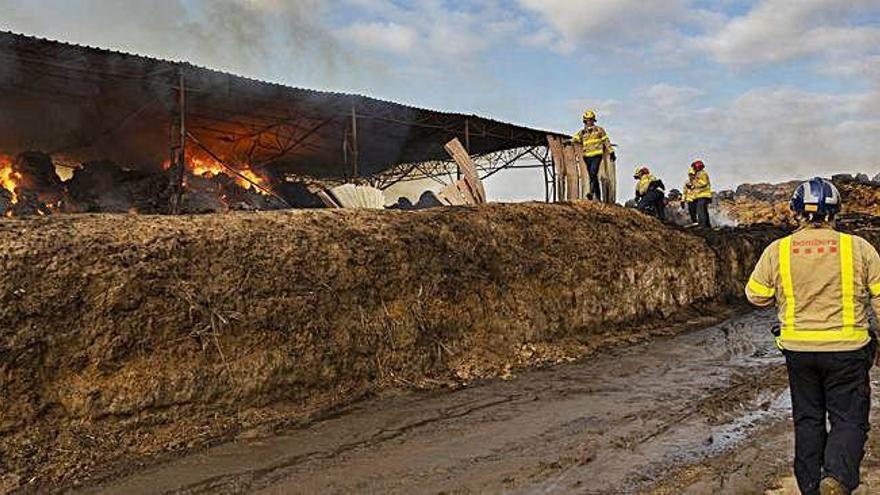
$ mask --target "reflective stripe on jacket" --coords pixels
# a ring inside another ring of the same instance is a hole
[[[582,145],[582,152],[584,157],[590,157],[604,154],[606,150],[610,153],[612,151],[610,145],[610,139],[604,129],[598,126],[593,126],[579,131],[572,137],[572,142]]]
[[[683,200],[686,202],[692,202],[694,198],[693,198],[691,186],[694,176],[696,172],[691,166],[688,171],[688,179],[683,188]]]
[[[641,176],[636,186],[636,196],[639,197],[643,196],[649,191],[651,184],[658,180],[656,177],[650,174]]]
[[[692,201],[698,199],[712,199],[712,194],[711,185],[708,173],[704,170],[699,171],[695,171],[692,177],[689,173],[689,180],[686,186],[686,191],[690,191],[689,195]]]
[[[777,303],[781,332],[778,343],[785,350],[810,352],[823,351],[846,351],[859,349],[869,342],[867,304],[872,304],[875,310],[880,310],[880,256],[872,245],[862,238],[837,232],[829,228],[806,228],[773,243],[763,253],[746,286],[746,296],[753,303],[762,307]]]

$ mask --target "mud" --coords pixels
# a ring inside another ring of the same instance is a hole
[[[642,491],[643,495],[663,495],[680,494],[697,495],[721,493],[735,494],[800,495],[791,467],[794,449],[794,437],[791,422],[786,413],[784,418],[769,422],[756,429],[751,436],[735,448],[698,462],[681,466],[673,470],[661,481],[646,490]],[[862,464],[862,485],[852,495],[866,495],[880,492],[880,436],[873,429],[868,439],[865,458]],[[876,369],[872,374],[872,418],[877,418],[880,413],[880,382]],[[782,398],[787,405],[789,395],[785,393]]]
[[[669,488],[668,476],[679,469],[754,447],[754,436],[778,425],[788,415],[782,360],[767,331],[775,315],[763,311],[739,317],[714,327],[616,350],[579,362],[536,371],[523,371],[513,381],[490,380],[450,393],[409,393],[357,403],[341,414],[282,435],[242,439],[80,493],[494,493],[682,493]],[[744,476],[755,491],[698,490],[687,493],[759,493],[769,480]]]
[[[668,227],[635,212],[598,205],[521,204],[405,212],[312,211],[189,217],[86,215],[0,221],[0,385],[5,404],[0,410],[0,475],[24,480],[29,488],[44,490],[115,475],[134,466],[208,446],[255,427],[284,428],[388,390],[453,388],[484,377],[505,376],[520,368],[571,361],[605,348],[684,329],[676,316],[721,317],[717,304],[740,295],[746,274],[765,245],[782,232],[772,228],[723,231],[703,238]]]

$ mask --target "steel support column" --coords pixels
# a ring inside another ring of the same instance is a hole
[[[358,165],[358,155],[359,151],[358,144],[358,138],[357,115],[356,107],[354,104],[352,107],[351,119],[352,135],[352,177],[357,178],[359,174]]]
[[[172,206],[172,214],[178,214],[182,212],[182,200],[185,185],[186,153],[187,130],[186,123],[186,82],[184,70],[180,68],[178,78],[178,122],[177,145],[172,147],[172,155],[177,155],[172,157],[172,162],[176,168],[173,185]]]

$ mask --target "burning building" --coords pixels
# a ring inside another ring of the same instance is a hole
[[[419,179],[454,180],[455,170],[442,145],[457,137],[478,162],[479,172],[485,177],[507,168],[544,167],[548,200],[554,195],[555,172],[547,150],[547,138],[556,134],[475,116],[426,110],[357,95],[314,91],[250,79],[188,64],[0,32],[0,215],[93,211],[163,213],[321,206],[313,193],[317,188],[351,182],[368,184],[381,189],[401,181]]]

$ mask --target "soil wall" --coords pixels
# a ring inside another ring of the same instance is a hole
[[[511,368],[580,357],[606,344],[638,340],[686,309],[698,313],[709,304],[739,298],[745,278],[765,245],[783,232],[769,226],[714,232],[703,237],[672,228],[630,210],[602,205],[518,204],[405,212],[305,211],[178,217],[123,215],[82,215],[0,220],[0,473],[47,487],[107,474],[126,463],[199,446],[261,424],[288,422],[325,412],[370,393],[401,387],[433,387],[510,373]]]

